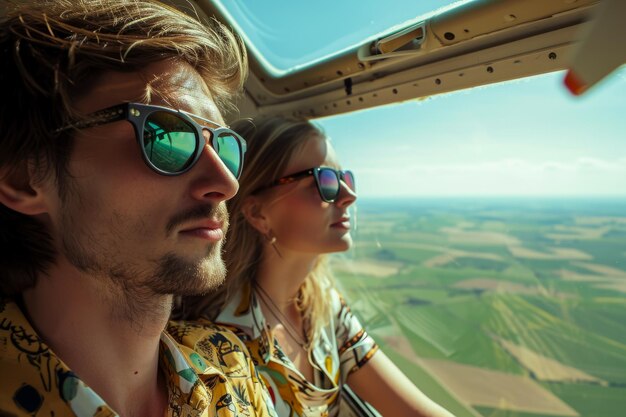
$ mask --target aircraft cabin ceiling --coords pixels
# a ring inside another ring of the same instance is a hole
[[[240,115],[248,117],[260,114],[277,114],[309,118],[321,117],[493,83],[560,70],[567,69],[567,57],[580,37],[580,33],[597,6],[598,0],[480,0],[453,2],[446,7],[428,12],[419,9],[421,2],[416,2],[414,15],[405,4],[402,16],[416,16],[372,35],[362,31],[364,37],[341,50],[317,49],[326,55],[314,57],[316,50],[308,54],[314,61],[290,62],[283,66],[270,61],[262,52],[262,36],[270,22],[265,25],[248,9],[232,6],[240,3],[196,0],[197,11],[224,21],[240,33],[248,46],[251,69],[244,96],[239,104]],[[313,18],[302,12],[292,17],[296,29],[304,19]],[[292,32],[292,43],[316,35]],[[382,11],[362,11],[354,19],[363,19]],[[267,36],[285,36],[290,35],[271,32]],[[317,34],[324,30],[324,23],[320,22]],[[358,0],[352,7],[359,8]]]

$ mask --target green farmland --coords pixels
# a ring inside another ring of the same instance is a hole
[[[615,417],[626,414],[626,200],[533,200],[521,199],[467,200],[459,199],[380,201],[359,201],[354,247],[349,253],[334,256],[331,261],[340,286],[353,309],[383,349],[422,390],[459,416],[528,417],[560,416]]]

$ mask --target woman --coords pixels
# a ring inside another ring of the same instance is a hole
[[[418,390],[378,348],[353,315],[335,288],[331,275],[324,262],[324,254],[345,251],[352,245],[349,207],[357,200],[352,172],[341,170],[332,147],[321,131],[311,123],[280,118],[253,122],[245,121],[232,127],[248,141],[246,166],[241,177],[239,194],[229,202],[231,221],[225,249],[225,259],[228,272],[226,283],[219,292],[204,297],[185,300],[184,311],[187,319],[205,318],[231,327],[245,342],[267,386],[279,416],[332,416],[339,414],[340,390],[345,382],[361,397],[386,416],[451,416]]]

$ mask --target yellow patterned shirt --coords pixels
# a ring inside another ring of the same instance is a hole
[[[213,357],[196,352],[176,338],[185,332],[185,323],[170,323],[167,330],[162,333],[160,344],[160,368],[166,377],[169,397],[166,413],[167,417],[252,416],[275,416],[273,408],[268,405],[267,394],[245,350],[235,335],[222,328],[208,324],[201,327],[203,349],[216,352]],[[38,336],[17,305],[12,302],[0,299],[0,416],[113,417],[119,415],[107,405],[99,395],[85,384]],[[231,350],[237,354],[229,354],[220,348],[228,342]],[[194,334],[200,331],[197,325],[192,325]]]

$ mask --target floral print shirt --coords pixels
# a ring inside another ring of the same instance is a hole
[[[332,316],[319,338],[311,349],[311,358],[315,373],[315,381],[308,381],[284,353],[267,325],[256,295],[249,284],[238,292],[219,315],[216,322],[230,327],[244,341],[259,372],[268,388],[278,416],[285,417],[335,416],[339,413],[340,390],[350,374],[365,364],[379,348],[373,339],[369,336],[336,290],[330,290],[329,299],[332,305]]]

